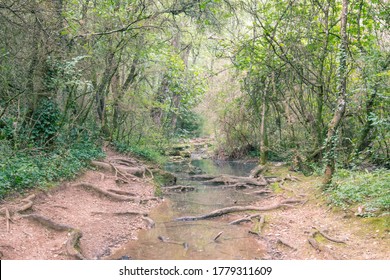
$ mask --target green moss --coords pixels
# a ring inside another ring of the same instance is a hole
[[[278,194],[283,192],[284,190],[281,188],[280,187],[279,183],[272,183],[270,186],[270,187],[274,192],[274,193]]]
[[[362,223],[366,225],[364,228],[372,232],[376,232],[380,234],[386,234],[390,232],[390,216],[386,216],[382,217],[374,217],[362,219]]]

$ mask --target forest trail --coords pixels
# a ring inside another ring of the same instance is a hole
[[[357,216],[358,211],[332,209],[325,200],[324,195],[318,186],[321,181],[320,177],[307,177],[297,173],[292,176],[288,175],[292,180],[285,180],[281,183],[275,183],[273,193],[265,193],[260,203],[261,207],[276,205],[282,201],[297,199],[303,200],[303,203],[280,209],[260,213],[264,221],[261,232],[257,238],[267,247],[267,259],[304,260],[357,260],[390,259],[390,219],[389,215],[379,218],[362,218]],[[271,166],[269,173],[276,174],[280,168]],[[256,225],[249,223],[247,228],[252,232]],[[235,220],[243,216],[236,214],[230,220]],[[283,178],[287,173],[279,174]]]
[[[58,186],[47,191],[35,190],[28,195],[13,198],[1,203],[0,207],[3,214],[0,218],[1,229],[0,234],[0,245],[1,259],[30,259],[53,260],[82,259],[99,259],[110,254],[112,249],[121,245],[129,240],[136,239],[138,230],[152,226],[153,222],[147,217],[149,210],[159,203],[159,199],[154,197],[154,186],[149,178],[144,174],[131,175],[138,169],[148,173],[146,166],[134,159],[107,150],[107,157],[101,162],[94,162],[101,167],[96,170],[89,170],[72,182],[65,182]],[[105,166],[110,168],[104,170]]]
[[[101,169],[87,171],[74,181],[65,183],[48,191],[35,191],[27,197],[17,197],[2,203],[0,242],[1,259],[42,259],[46,260],[71,259],[109,259],[118,256],[118,249],[130,240],[136,240],[138,231],[154,226],[147,213],[162,201],[154,196],[154,186],[151,182],[150,170],[139,161],[108,151],[106,160],[94,164]],[[287,174],[287,169],[270,165],[268,173],[285,179],[281,182],[270,184],[262,194],[256,194],[260,198],[251,206],[267,209],[263,211],[240,211],[228,213],[213,218],[232,223],[232,227],[241,227],[243,232],[247,232],[249,237],[256,239],[260,249],[265,247],[266,255],[258,258],[270,259],[389,259],[390,246],[389,217],[375,218],[359,218],[356,213],[330,209],[318,187],[314,187],[321,181],[316,177],[306,177],[300,174]],[[274,209],[273,205],[288,204]],[[141,170],[141,174],[130,175]],[[253,191],[253,189],[245,189],[240,191]]]

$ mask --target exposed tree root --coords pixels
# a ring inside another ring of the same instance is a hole
[[[318,230],[314,231],[313,231],[308,238],[308,241],[311,246],[318,252],[324,252],[331,256],[334,259],[338,260],[339,258],[336,256],[334,254],[329,248],[319,243],[315,238],[316,234],[320,234],[319,233],[322,235]]]
[[[142,166],[132,167],[125,165],[126,166],[120,165],[116,165],[112,163],[108,163],[99,161],[91,161],[91,165],[92,165],[100,169],[110,172],[115,172],[115,177],[120,177],[124,182],[129,183],[127,180],[129,175],[130,176],[135,176],[140,177],[144,176],[146,169]]]
[[[113,163],[117,163],[121,165],[130,166],[140,165],[139,164],[137,161],[128,159],[120,158],[114,158],[109,162]]]
[[[79,249],[78,248],[79,241],[82,236],[82,232],[80,231],[81,230],[73,229],[70,233],[69,237],[66,243],[66,248],[68,255],[81,260],[84,260],[85,258],[81,253]]]
[[[260,237],[261,237],[263,226],[264,228],[265,220],[265,216],[263,215],[264,216],[260,216],[260,218],[259,223],[254,226],[253,230],[249,230],[248,233],[256,235]]]
[[[233,186],[236,184],[246,185],[251,186],[264,186],[268,185],[268,183],[264,177],[253,178],[228,175],[225,174],[216,176],[210,175],[205,175],[201,174],[203,175],[195,175],[190,177],[190,179],[200,181],[204,181],[204,184],[211,185],[228,185]]]
[[[252,222],[252,219],[260,217],[260,215],[258,214],[254,214],[256,215],[253,215],[246,217],[235,220],[229,223],[229,225],[235,225],[245,222]]]
[[[206,181],[211,180],[217,177],[218,177],[218,176],[206,174],[200,174],[198,175],[194,175],[189,178],[190,179],[194,181]]]
[[[146,216],[149,214],[145,212],[132,211],[116,212],[100,212],[94,211],[96,212],[91,212],[92,215],[109,215],[120,216],[133,215],[137,215]]]
[[[309,237],[308,240],[309,244],[317,251],[319,252],[321,251],[319,243],[312,237]]]
[[[114,170],[114,169],[111,164],[99,161],[91,161],[91,165],[99,169],[102,169],[106,171],[113,172]]]
[[[196,216],[189,216],[181,217],[174,219],[177,221],[189,221],[207,219],[216,217],[224,215],[229,213],[247,211],[265,211],[274,210],[283,207],[292,207],[291,203],[292,204],[301,203],[303,202],[300,200],[295,200],[291,199],[289,200],[284,200],[277,204],[270,206],[265,207],[247,206],[236,206],[219,209],[216,210],[204,215]]]
[[[264,165],[258,165],[250,171],[250,172],[249,178],[256,178],[262,175],[260,174],[262,173],[268,168]]]
[[[108,192],[114,193],[119,195],[132,196],[136,196],[135,194],[130,192],[121,190],[113,189],[107,189]]]
[[[5,207],[0,209],[0,214],[6,216],[7,216],[7,212],[8,210],[8,215],[11,217],[13,214],[22,212],[27,210],[31,208],[33,204],[33,199],[35,198],[35,194],[33,194],[21,200],[24,204],[20,206],[9,207]]]
[[[26,203],[18,209],[17,212],[22,212],[27,210],[31,208],[33,204],[33,200],[35,199],[36,195],[34,194],[30,195],[21,201]]]
[[[285,246],[295,251],[297,251],[297,248],[296,248],[285,241],[279,238],[276,242],[278,243],[276,244],[280,244]]]
[[[181,192],[194,191],[195,189],[196,188],[192,186],[188,186],[176,185],[178,186],[166,187],[162,187],[162,190],[167,191],[177,191]]]
[[[75,187],[84,188],[90,189],[108,198],[119,201],[128,201],[140,203],[139,199],[129,196],[121,195],[106,191],[92,184],[84,182],[81,183],[74,184],[71,186]]]
[[[318,229],[315,227],[312,228],[316,230],[317,231],[314,231],[312,235],[313,235],[314,238],[316,234],[320,234],[325,238],[330,241],[337,243],[341,243],[345,244],[347,243],[343,240],[337,239],[329,236],[322,231]]]
[[[79,240],[82,236],[82,234],[80,230],[74,228],[67,225],[57,223],[43,216],[36,214],[29,214],[27,215],[23,215],[20,217],[24,218],[27,218],[31,220],[35,221],[51,229],[58,231],[70,231],[68,240],[67,238],[66,246],[66,250],[68,255],[72,257],[74,257],[78,259],[85,259],[85,258],[77,248],[78,246]]]
[[[155,222],[150,218],[146,216],[142,216],[142,219],[147,222],[148,225],[146,226],[149,228],[154,228],[155,226]]]
[[[283,179],[285,180],[294,181],[294,182],[298,181],[302,181],[297,177],[293,176],[289,174],[287,174],[287,176]]]
[[[58,231],[62,231],[73,230],[73,228],[69,226],[57,223],[45,217],[38,214],[29,214],[27,215],[23,215],[20,217],[25,218],[26,218],[37,222],[51,229]]]
[[[264,215],[260,217],[260,219],[258,227],[258,233],[261,234],[265,223],[265,217]]]
[[[269,184],[270,184],[277,182],[281,182],[283,179],[273,176],[264,176],[264,177],[268,183]]]
[[[261,196],[263,195],[267,195],[271,193],[272,193],[272,191],[267,189],[264,190],[256,191],[248,193],[244,193],[250,195],[257,195]]]
[[[262,177],[261,177],[254,179],[255,178],[242,177],[226,175],[219,175],[221,176],[217,176],[210,180],[208,180],[204,182],[205,184],[214,185],[231,185],[240,184],[252,186],[264,186],[268,185],[267,181]]]

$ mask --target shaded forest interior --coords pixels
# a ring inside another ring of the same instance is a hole
[[[0,0],[0,196],[73,176],[91,160],[104,156],[102,146],[109,142],[122,152],[129,152],[150,160],[159,160],[169,146],[181,139],[205,136],[214,138],[216,158],[258,157],[261,164],[271,161],[290,161],[294,169],[305,174],[322,173],[325,185],[331,186],[336,169],[375,171],[384,191],[380,206],[384,210],[390,210],[389,178],[390,156],[390,99],[389,90],[390,36],[389,31],[390,9],[388,0],[305,0],[262,1],[252,0],[113,0],[109,1],[95,0]]]

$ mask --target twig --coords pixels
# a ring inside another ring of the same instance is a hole
[[[223,231],[222,231],[218,233],[213,239],[214,242],[216,242],[219,237],[223,234]]]
[[[315,227],[312,228],[318,232],[314,232],[314,237],[316,233],[318,233],[322,235],[322,236],[330,241],[337,243],[341,243],[345,244],[347,243],[343,240],[338,239],[331,237],[330,236],[326,234],[322,231]]]

